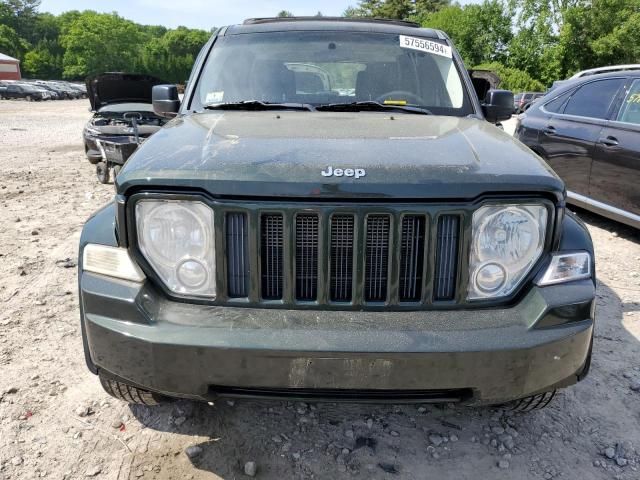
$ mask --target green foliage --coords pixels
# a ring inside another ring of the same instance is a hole
[[[143,70],[167,81],[179,83],[184,83],[199,51],[209,38],[210,34],[202,30],[189,29],[185,27],[179,27],[174,30],[170,30],[160,37],[151,38],[143,47],[141,56],[143,65]]]
[[[294,16],[292,12],[285,10],[281,10],[277,15],[277,17],[283,18],[288,17],[292,17]]]
[[[141,45],[145,39],[144,34],[135,23],[124,19],[115,14],[102,14],[91,11],[86,11],[64,28],[59,41],[65,50],[63,58],[63,76],[67,78],[77,78],[106,71],[121,71],[125,70],[138,71],[140,67],[139,61]]]
[[[546,91],[545,87],[540,81],[533,78],[526,72],[513,68],[507,67],[500,63],[496,62],[481,64],[472,68],[476,70],[489,70],[495,72],[500,76],[501,80],[500,88],[511,90],[515,92],[528,91]]]
[[[7,25],[0,24],[0,52],[16,58],[21,58],[28,49],[29,45],[24,39],[20,37],[14,29]]]
[[[13,56],[21,60],[21,68],[25,76],[35,78],[59,78],[82,79],[88,75],[109,71],[122,71],[138,73],[150,73],[168,81],[183,82],[187,79],[196,56],[212,33],[202,30],[180,27],[171,30],[162,26],[140,25],[119,16],[115,13],[105,14],[92,11],[69,11],[57,16],[47,13],[38,13],[39,0],[0,0],[0,52]]]
[[[361,0],[357,7],[350,7],[346,9],[344,15],[348,17],[367,17],[384,18],[405,20],[410,19],[419,18],[425,15],[436,11],[445,6],[449,5],[450,0]]]
[[[484,62],[503,61],[506,57],[507,46],[512,37],[511,26],[511,15],[501,0],[488,0],[481,4],[470,4],[463,6],[457,4],[445,7],[435,12],[422,16],[420,21],[423,26],[439,29],[447,33],[453,41],[467,65],[473,65]]]
[[[63,69],[62,62],[62,56],[53,54],[56,49],[52,47],[47,41],[42,41],[33,49],[28,51],[24,56],[22,67],[23,74],[29,77],[36,78],[62,78],[62,73]]]

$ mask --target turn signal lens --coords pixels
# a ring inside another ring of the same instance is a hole
[[[131,258],[127,249],[116,247],[93,244],[87,244],[83,250],[83,261],[82,265],[83,271],[91,272],[136,282],[143,282],[146,277],[135,262]]]
[[[553,255],[552,259],[546,271],[542,277],[537,283],[539,286],[543,286],[572,281],[591,277],[591,255],[587,252],[574,252],[576,253],[558,254]]]

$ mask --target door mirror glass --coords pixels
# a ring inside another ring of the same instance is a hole
[[[491,89],[486,94],[484,103],[482,105],[482,109],[486,120],[492,123],[496,123],[511,118],[514,106],[514,97],[512,91]]]
[[[154,113],[159,116],[167,118],[172,118],[176,116],[180,107],[180,102],[176,85],[158,85],[153,86],[152,95],[152,101]]]

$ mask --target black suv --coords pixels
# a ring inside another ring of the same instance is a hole
[[[2,98],[9,99],[23,99],[29,101],[38,101],[52,99],[51,93],[44,89],[36,85],[27,83],[15,83],[7,83],[1,92]]]
[[[153,87],[154,111],[172,119],[135,151],[116,179],[116,199],[87,221],[81,236],[79,268],[81,320],[87,364],[110,394],[130,402],[154,403],[168,395],[209,401],[220,396],[447,402],[494,404],[527,398],[516,404],[525,409],[545,406],[556,389],[583,379],[589,368],[594,325],[595,283],[592,242],[584,225],[565,209],[564,184],[536,155],[493,124],[512,115],[513,94],[490,89],[481,104],[459,56],[445,33],[402,22],[321,18],[256,19],[218,30],[198,56],[182,102],[173,84]]]
[[[619,71],[610,73],[594,75],[565,82],[531,107],[519,119],[514,135],[544,159],[566,183],[569,202],[640,229],[640,112],[640,71]]]

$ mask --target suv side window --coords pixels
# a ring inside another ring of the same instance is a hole
[[[635,124],[640,124],[640,79],[636,79],[632,84],[623,102],[617,117],[616,121]]]
[[[569,91],[559,96],[545,104],[544,107],[545,110],[551,113],[562,113],[566,104],[567,99],[568,99],[572,92],[573,91]]]
[[[624,81],[623,79],[606,79],[588,83],[578,88],[569,100],[564,110],[564,114],[600,119],[605,119],[616,94]]]

